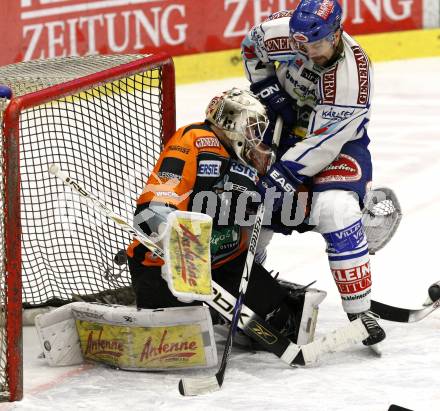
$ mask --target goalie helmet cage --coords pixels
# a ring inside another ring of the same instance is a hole
[[[164,52],[153,55],[127,55],[72,57],[26,62],[0,67],[0,83],[9,86],[13,92],[11,102],[0,99],[2,127],[2,160],[1,199],[2,219],[0,223],[1,246],[0,277],[0,396],[3,401],[16,401],[23,397],[22,328],[22,306],[59,305],[72,300],[73,295],[88,295],[130,286],[128,267],[116,264],[113,257],[130,242],[129,235],[105,219],[48,172],[50,163],[57,163],[92,192],[96,189],[105,194],[104,200],[127,219],[131,219],[135,208],[135,202],[166,141],[175,130],[175,79],[172,59]]]

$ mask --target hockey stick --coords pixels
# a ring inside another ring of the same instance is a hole
[[[232,348],[233,339],[236,332],[243,305],[244,298],[247,288],[254,259],[259,236],[262,224],[265,208],[262,202],[258,208],[256,218],[251,237],[245,264],[239,288],[239,294],[236,301],[230,326],[220,366],[216,374],[211,377],[204,377],[187,379],[183,378],[180,380],[178,386],[180,394],[185,396],[198,395],[216,391],[220,389],[222,385],[228,361]]]
[[[251,272],[255,256],[265,210],[264,202],[258,207],[248,249],[247,255],[239,287],[239,294],[235,304],[234,310],[220,366],[215,376],[188,379],[182,378],[179,382],[178,388],[181,395],[198,395],[219,390],[223,383],[226,369],[232,349],[233,339],[236,332]],[[281,136],[283,121],[281,116],[277,116],[276,122],[272,140],[272,158],[267,168],[273,164]]]
[[[323,336],[320,340],[301,346],[295,344],[272,327],[245,305],[243,305],[241,315],[237,320],[240,324],[240,328],[250,337],[256,341],[264,348],[278,356],[282,361],[289,365],[305,365],[315,363],[322,354],[337,352],[352,344],[360,342],[369,335],[360,319],[354,321],[343,327]],[[117,224],[125,231],[131,234],[146,247],[154,247],[155,251],[159,256],[163,255],[163,250],[142,233],[132,226],[122,217],[112,211],[102,200],[90,193],[77,181],[72,178],[65,172],[60,170],[59,166],[53,164],[50,168],[51,173],[59,178],[81,196],[85,198],[98,210]],[[236,299],[219,285],[213,281],[214,295],[214,300],[205,302],[226,318],[232,320]]]
[[[375,301],[371,301],[371,311],[378,315],[382,319],[390,321],[406,323],[415,322],[422,320],[440,307],[440,281],[437,281],[428,288],[428,298],[423,305],[423,308],[417,309],[407,309],[388,305]]]
[[[417,322],[423,319],[440,307],[440,299],[425,307],[426,308],[416,309],[409,309],[392,306],[372,300],[370,310],[374,313],[378,315],[381,319],[389,321],[406,323]]]

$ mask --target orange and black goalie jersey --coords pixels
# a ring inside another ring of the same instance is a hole
[[[247,250],[247,231],[237,223],[247,219],[246,206],[254,201],[255,185],[258,178],[256,170],[233,159],[212,130],[208,122],[191,124],[176,131],[165,147],[138,200],[134,220],[134,224],[148,235],[157,231],[158,225],[166,220],[166,215],[176,209],[201,212],[208,214],[213,218],[213,229],[211,241],[211,252],[214,269]],[[156,266],[164,264],[162,260],[153,256],[151,252],[136,240],[128,246],[127,255],[145,266]]]

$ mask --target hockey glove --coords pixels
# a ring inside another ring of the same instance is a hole
[[[316,227],[306,223],[302,217],[307,218],[308,210],[297,209],[297,202],[294,202],[292,209],[290,212],[289,222],[285,225],[282,215],[286,212],[280,209],[277,211],[272,213],[270,225],[271,226],[267,226],[276,233],[280,233],[284,235],[290,235],[294,231],[301,233],[307,232],[312,230]],[[303,221],[296,225],[292,225],[294,220]],[[301,214],[299,219],[296,218],[296,213],[300,212],[305,214]],[[288,217],[285,214],[284,218]]]
[[[291,163],[293,168],[289,168],[290,162],[278,161],[272,165],[267,174],[260,178],[257,184],[257,189],[266,202],[268,196],[274,197],[273,210],[274,212],[280,209],[282,206],[285,196],[295,194],[299,186],[305,182],[306,176],[302,176],[292,169],[296,166],[298,168],[296,163]]]
[[[260,100],[266,105],[269,117],[271,121],[274,121],[279,114],[283,119],[284,125],[288,130],[297,122],[297,113],[294,109],[295,102],[292,99],[282,87],[276,76],[273,76],[252,84],[251,83],[250,88],[253,93],[259,96]]]

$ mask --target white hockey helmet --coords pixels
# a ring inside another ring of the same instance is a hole
[[[206,118],[216,129],[218,136],[227,148],[231,149],[240,160],[255,167],[260,174],[265,174],[268,162],[272,155],[271,150],[261,141],[269,123],[265,108],[257,98],[249,91],[237,88],[233,88],[213,98],[206,109]]]

